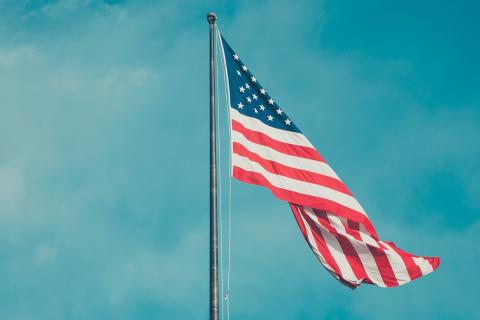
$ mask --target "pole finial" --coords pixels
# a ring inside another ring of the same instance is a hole
[[[217,15],[216,17],[215,13],[211,12],[207,14],[207,19],[210,25],[211,24],[215,24],[215,23],[217,19]]]

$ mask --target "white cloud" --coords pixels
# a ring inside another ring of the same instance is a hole
[[[0,48],[0,67],[11,68],[26,63],[32,62],[36,57],[36,53],[34,47],[29,45],[24,45],[11,48]]]

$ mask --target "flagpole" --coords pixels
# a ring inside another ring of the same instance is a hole
[[[209,23],[210,33],[210,320],[219,320],[218,275],[218,259],[217,216],[217,195],[216,156],[216,142],[215,109],[215,91],[214,48],[215,26],[217,18],[215,14],[211,12],[206,16]]]

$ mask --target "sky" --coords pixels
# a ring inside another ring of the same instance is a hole
[[[353,291],[341,285],[322,268],[302,238],[289,207],[263,188],[232,181],[231,319],[480,319],[478,308],[480,220],[480,79],[479,4],[474,1],[189,1],[104,1],[88,0],[26,1],[0,0],[0,319],[205,319],[208,315],[209,168],[208,157],[208,11],[216,11],[221,32],[254,74],[342,178],[366,209],[382,240],[393,241],[402,249],[420,255],[441,257],[438,271],[401,287],[385,289],[364,285]],[[227,163],[224,100],[220,99],[222,147],[222,209],[226,216]]]

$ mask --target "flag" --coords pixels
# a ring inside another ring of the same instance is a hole
[[[391,242],[381,241],[369,217],[352,193],[284,111],[267,92],[221,35],[221,47],[228,85],[229,111],[231,124],[232,175],[242,182],[263,186],[271,190],[276,197],[289,203],[301,231],[308,244],[323,266],[336,278],[349,287],[356,288],[362,283],[373,284],[382,287],[393,287],[401,285],[434,271],[440,263],[439,257],[424,257],[411,254],[399,249]]]

